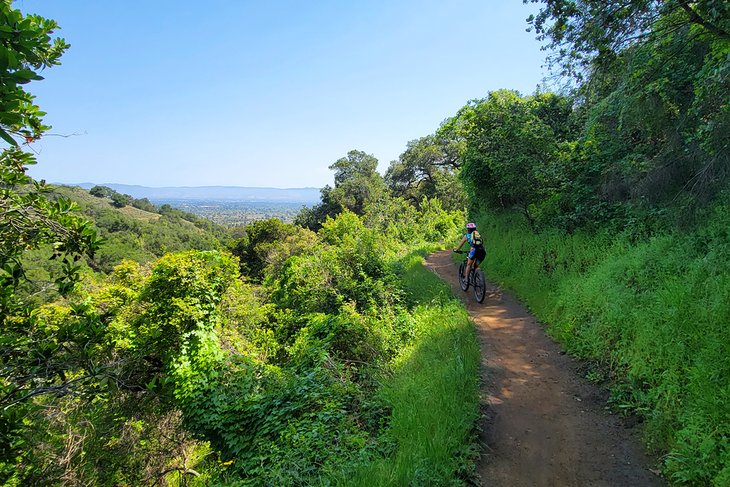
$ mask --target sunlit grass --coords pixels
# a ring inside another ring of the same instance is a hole
[[[601,368],[600,376],[611,378],[612,403],[618,410],[638,414],[645,419],[645,439],[648,446],[664,456],[664,470],[673,482],[695,485],[730,486],[730,349],[730,223],[730,213],[726,204],[718,208],[714,215],[690,232],[671,232],[636,242],[623,235],[566,234],[553,230],[535,234],[508,216],[482,215],[480,224],[487,241],[488,253],[485,270],[490,278],[515,291],[547,327],[549,333],[555,337],[572,353],[590,360]]]
[[[478,375],[479,353],[473,327],[464,308],[452,297],[449,289],[441,280],[422,266],[420,256],[414,254],[404,260],[404,283],[410,300],[414,306],[412,311],[416,324],[416,337],[411,345],[399,355],[395,362],[393,375],[384,384],[381,393],[392,408],[392,417],[386,437],[394,446],[392,454],[360,466],[345,478],[341,479],[341,484],[355,486],[462,485],[464,480],[472,476],[476,451],[475,425],[478,415]]]

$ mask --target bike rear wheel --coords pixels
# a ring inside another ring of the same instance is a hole
[[[482,303],[484,300],[486,292],[486,284],[485,279],[483,273],[481,269],[477,269],[473,274],[473,290],[475,298],[478,303]]]
[[[469,282],[468,277],[466,278],[463,277],[465,272],[466,266],[467,266],[466,262],[462,262],[459,268],[459,275],[458,277],[460,286],[462,290],[462,291],[466,292],[468,290],[469,286]]]

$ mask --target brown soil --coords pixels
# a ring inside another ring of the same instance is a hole
[[[456,273],[459,266],[453,262],[450,250],[432,254],[427,260],[427,266],[450,284],[454,292],[463,298],[476,327],[482,354],[482,380],[481,397],[483,416],[480,435],[484,453],[477,468],[482,485],[493,487],[528,487],[658,486],[665,485],[661,478],[650,471],[651,460],[644,455],[634,427],[606,410],[606,392],[584,379],[578,362],[565,354],[545,333],[542,327],[517,300],[489,284],[485,301],[481,305],[475,301],[471,288],[465,294],[459,287]]]

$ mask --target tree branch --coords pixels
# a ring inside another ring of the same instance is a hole
[[[678,3],[687,14],[691,22],[700,25],[719,37],[730,42],[730,34],[719,27],[705,20],[689,5],[687,0],[682,0]]]

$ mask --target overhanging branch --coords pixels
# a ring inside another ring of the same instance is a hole
[[[689,5],[687,1],[680,1],[679,4],[681,7],[687,14],[691,22],[700,25],[717,36],[725,40],[730,41],[730,34],[716,25],[709,22],[704,19]]]

